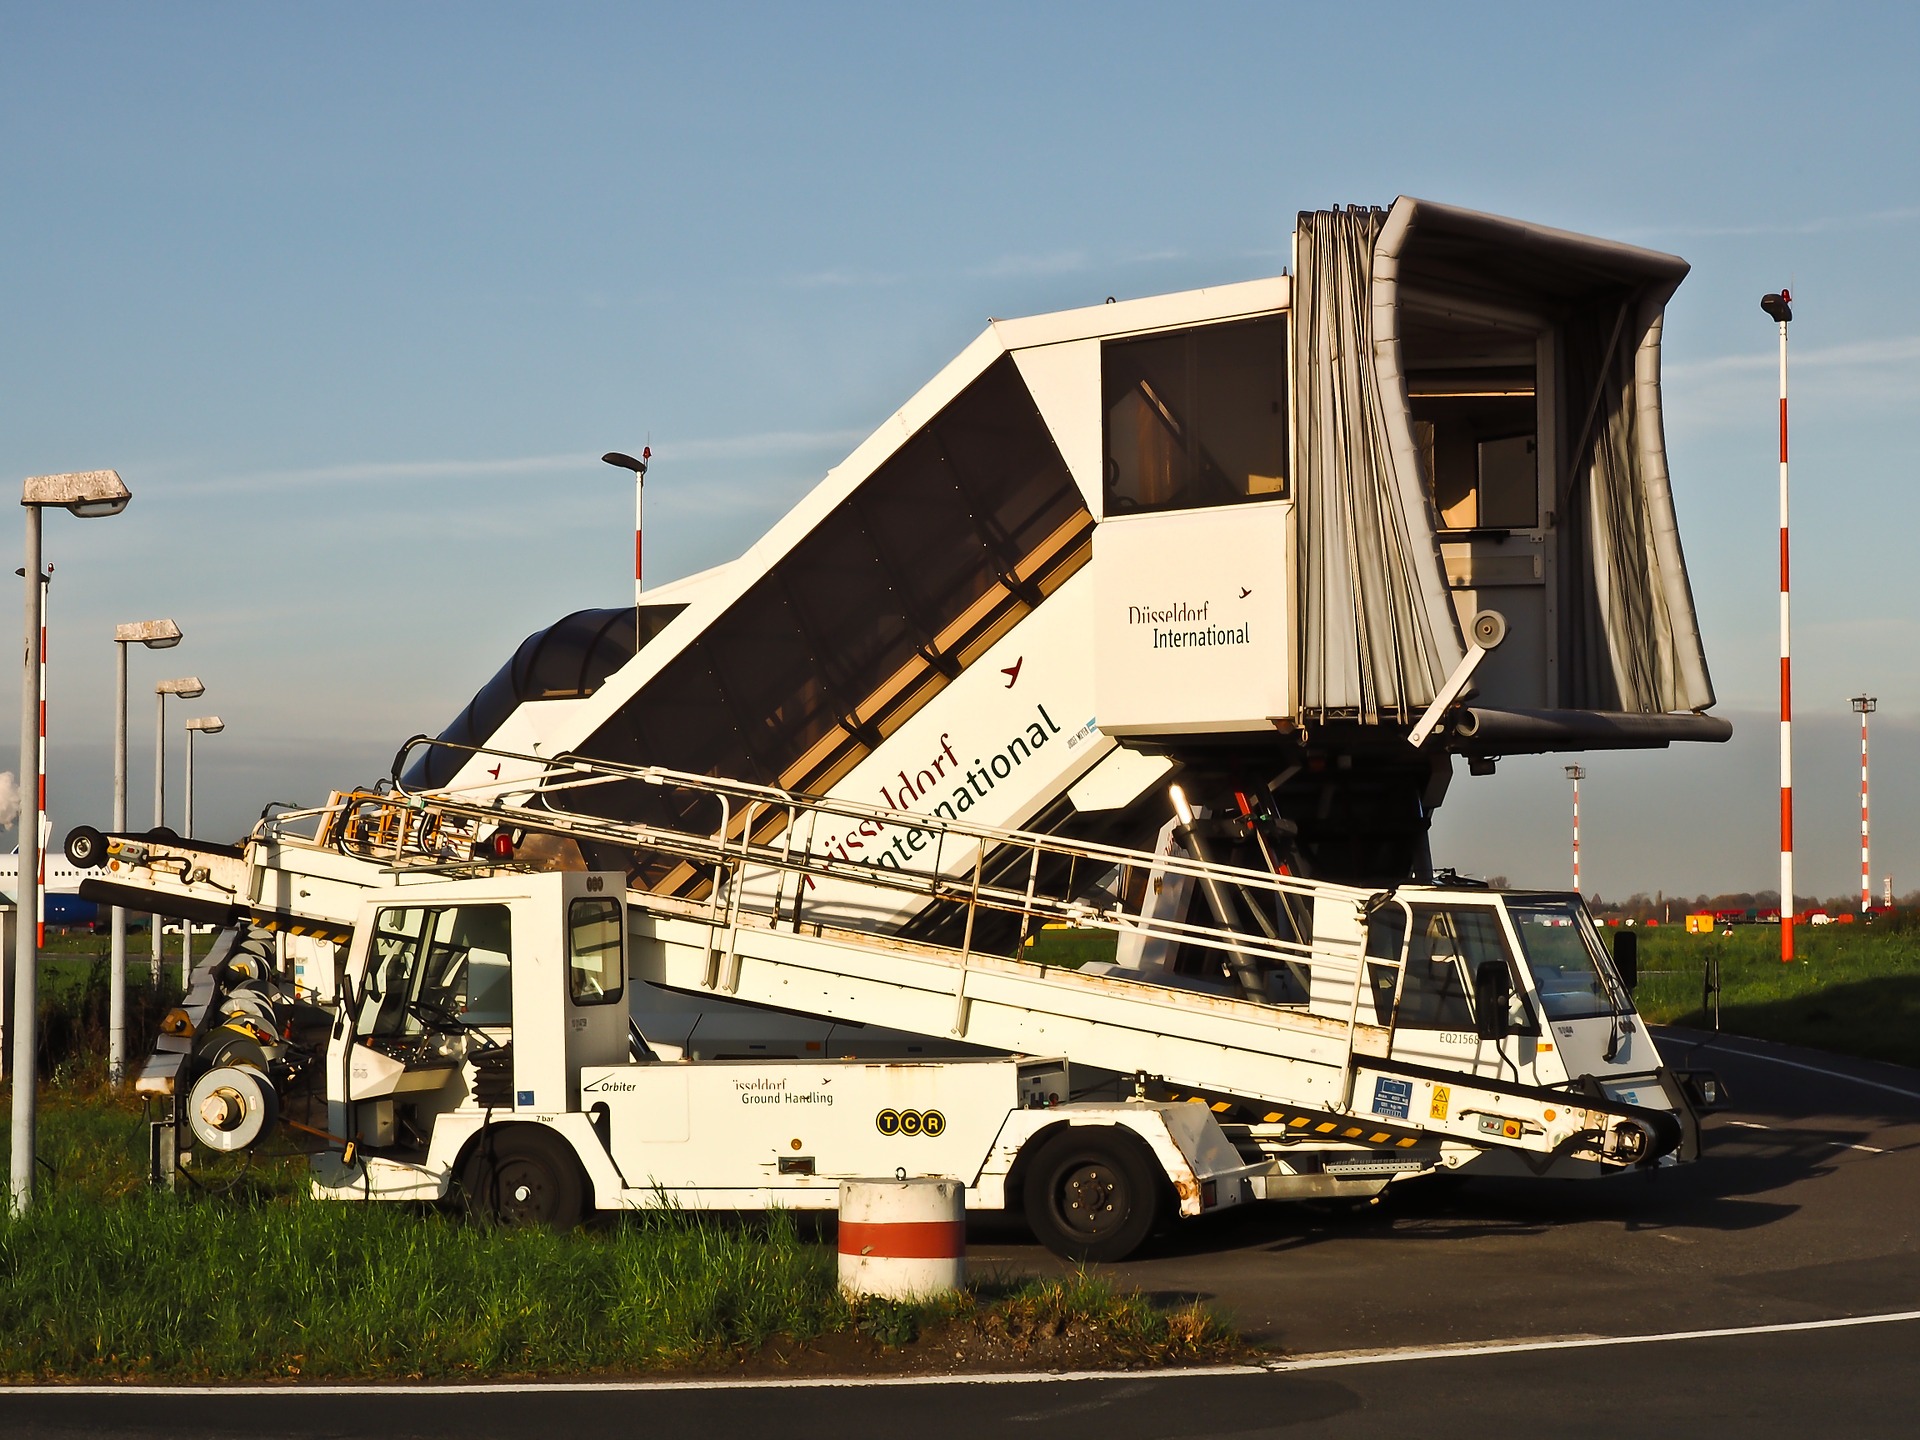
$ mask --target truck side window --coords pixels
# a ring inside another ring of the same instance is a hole
[[[1472,930],[1472,912],[1428,905],[1413,906],[1413,930],[1395,1023],[1401,1028],[1455,1031],[1472,1030],[1473,1022],[1462,964],[1468,943],[1462,929]],[[1498,920],[1490,909],[1487,914],[1497,933]]]
[[[1407,930],[1407,911],[1399,904],[1389,904],[1377,910],[1366,920],[1366,949],[1368,986],[1373,998],[1377,1023],[1383,1026],[1392,1024],[1400,961]]]
[[[612,1004],[620,999],[624,985],[621,907],[614,898],[574,898],[569,908],[569,995],[576,1005]]]
[[[1474,1029],[1470,995],[1473,976],[1480,964],[1492,960],[1504,965],[1513,976],[1512,956],[1497,911],[1490,906],[1470,905],[1448,906],[1415,905],[1413,935],[1397,1022],[1403,1028],[1463,1031]],[[1518,1033],[1532,1033],[1535,1024],[1516,978],[1509,1009],[1509,1026]]]

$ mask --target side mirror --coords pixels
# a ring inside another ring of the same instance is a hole
[[[1480,1039],[1497,1041],[1506,1038],[1510,1032],[1509,1007],[1512,990],[1511,976],[1506,964],[1499,960],[1486,960],[1477,965],[1474,976],[1474,996],[1477,1032]]]
[[[1638,933],[1633,931],[1622,929],[1612,935],[1612,956],[1614,967],[1629,994],[1636,990],[1638,978]]]

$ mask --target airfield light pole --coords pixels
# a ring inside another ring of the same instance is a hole
[[[218,734],[224,729],[224,722],[216,716],[190,718],[186,723],[186,756],[183,827],[185,839],[193,839],[194,749],[193,741],[196,734]],[[189,987],[191,979],[193,925],[190,919],[182,918],[182,989]]]
[[[189,676],[158,682],[155,687],[156,699],[156,742],[154,808],[154,827],[157,831],[165,825],[164,763],[165,702],[169,694],[184,699],[198,698],[206,689],[198,678]],[[155,913],[151,918],[151,980],[155,987],[159,984],[163,966],[162,917]]]
[[[1861,717],[1861,859],[1862,871],[1861,908],[1863,915],[1871,910],[1871,889],[1869,823],[1868,716],[1877,709],[1877,698],[1863,694],[1852,698],[1852,707]]]
[[[40,948],[36,927],[25,918],[39,912],[41,838],[36,824],[28,824],[23,813],[20,829],[16,971],[11,1039],[13,1045],[10,1180],[12,1212],[22,1215],[30,1206],[36,1155],[37,1090],[37,977]],[[31,477],[24,480],[22,504],[26,512],[23,574],[25,651],[21,690],[20,773],[40,739],[40,708],[34,699],[42,649],[42,510],[55,505],[83,518],[115,515],[125,508],[131,496],[116,472],[105,470]]]
[[[1790,291],[1784,290],[1762,296],[1761,309],[1777,323],[1779,353],[1780,668],[1781,721],[1780,738],[1781,816],[1780,887],[1781,963],[1794,961],[1794,917],[1790,639],[1788,440],[1788,327],[1792,317]]]
[[[643,448],[641,457],[637,459],[621,452],[607,452],[602,457],[603,462],[615,467],[629,470],[635,475],[634,570],[636,655],[642,643],[642,620],[640,610],[642,587],[642,518],[644,481],[651,452],[649,446]]]
[[[1573,887],[1577,895],[1581,891],[1580,856],[1580,816],[1579,783],[1585,776],[1584,768],[1577,764],[1564,767],[1565,773],[1572,783],[1572,873]]]
[[[179,643],[183,634],[172,619],[162,619],[116,625],[116,683],[113,830],[123,834],[127,828],[128,730],[128,646],[137,643],[156,650],[171,648]],[[124,1081],[125,1059],[126,970],[126,911],[122,906],[111,907],[110,997],[109,1012],[109,1081],[116,1087]]]

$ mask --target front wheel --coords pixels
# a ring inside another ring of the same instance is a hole
[[[585,1201],[585,1180],[575,1156],[563,1141],[542,1131],[516,1125],[483,1133],[462,1171],[462,1188],[469,1211],[500,1225],[518,1228],[572,1229],[582,1219]]]
[[[1134,1253],[1154,1231],[1161,1211],[1161,1187],[1140,1142],[1113,1126],[1070,1127],[1047,1141],[1028,1171],[1021,1194],[1026,1218],[1040,1244],[1064,1258],[1077,1261],[1116,1262]]]

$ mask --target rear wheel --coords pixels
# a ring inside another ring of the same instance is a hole
[[[484,1132],[462,1171],[462,1187],[469,1212],[506,1226],[569,1229],[581,1222],[585,1201],[585,1178],[572,1151],[558,1138],[530,1127],[512,1126]]]
[[[1154,1231],[1161,1212],[1161,1186],[1141,1143],[1112,1126],[1071,1127],[1049,1139],[1031,1164],[1021,1193],[1026,1218],[1038,1241],[1055,1253],[1071,1260],[1118,1261],[1135,1252]]]

